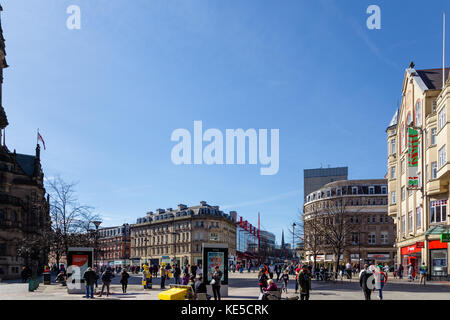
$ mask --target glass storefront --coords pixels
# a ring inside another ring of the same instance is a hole
[[[446,277],[447,275],[447,263],[448,259],[447,255],[448,255],[447,249],[433,249],[435,250],[430,250],[431,266],[431,276],[434,277]]]

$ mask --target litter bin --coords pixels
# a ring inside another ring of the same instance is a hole
[[[49,271],[48,273],[44,273],[43,275],[44,285],[50,285],[51,283],[51,274]]]
[[[29,281],[29,291],[32,292],[36,290],[39,286],[39,278],[30,278]]]

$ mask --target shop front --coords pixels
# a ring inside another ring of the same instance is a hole
[[[389,252],[377,252],[375,253],[369,253],[368,252],[366,261],[372,264],[377,265],[381,264],[382,265],[386,264],[390,265],[393,261]]]
[[[442,242],[439,240],[433,240],[428,243],[429,250],[430,264],[430,271],[432,279],[442,279],[442,278],[446,279],[448,276],[448,242]]]
[[[422,242],[418,242],[414,244],[413,245],[407,246],[401,248],[401,264],[403,265],[404,269],[404,275],[406,275],[407,269],[407,268],[410,264],[414,269],[417,276],[419,273],[419,268],[422,263],[422,248],[424,247],[424,243]]]

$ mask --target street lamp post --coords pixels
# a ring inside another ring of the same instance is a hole
[[[292,249],[293,255],[293,259],[295,259],[295,229],[296,223],[293,223],[292,228],[293,226],[293,244]]]
[[[95,263],[98,267],[98,232],[99,226],[100,226],[102,222],[100,221],[93,221],[94,224],[96,228],[95,237]]]

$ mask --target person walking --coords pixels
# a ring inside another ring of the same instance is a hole
[[[379,294],[378,296],[379,300],[383,300],[383,294],[382,294],[385,283],[386,284],[388,277],[387,273],[384,270],[381,264],[380,264],[376,273],[375,274],[375,288],[378,290]]]
[[[364,267],[359,276],[360,283],[360,287],[362,288],[364,294],[365,300],[371,300],[372,284],[374,282],[370,280],[374,277],[372,273],[369,269],[367,264],[365,264]]]
[[[288,289],[289,275],[288,270],[285,270],[284,274],[282,275],[280,279],[282,282],[282,291],[286,292],[285,293],[289,292],[287,291]]]
[[[203,277],[203,272],[202,265],[200,264],[198,264],[197,273],[197,275]]]
[[[422,284],[422,280],[424,285],[426,284],[427,269],[427,267],[425,263],[425,262],[423,262],[420,268],[420,284]]]
[[[346,267],[347,278],[351,280],[352,278],[352,267],[350,262],[347,262]]]
[[[310,295],[311,283],[311,274],[309,270],[306,265],[302,265],[300,272],[298,274],[297,280],[299,288],[300,298],[300,300],[309,300]]]
[[[252,272],[251,271],[252,266],[252,262],[250,260],[248,263],[247,270],[248,268],[248,273]]]
[[[181,278],[180,280],[181,272],[181,268],[177,265],[175,265],[174,268],[174,273],[173,273],[175,284],[181,284]]]
[[[144,264],[143,266],[142,277],[142,282],[144,289],[152,289],[152,275],[151,271],[148,266]]]
[[[105,288],[105,286],[107,290],[106,294],[108,298],[109,297],[110,291],[110,286],[112,279],[113,277],[114,279],[114,275],[112,272],[111,267],[107,267],[103,274],[102,275],[101,279],[102,281],[102,288],[101,292],[99,296],[100,297],[102,296]]]
[[[274,270],[274,266],[271,264],[269,264],[268,271],[269,271],[269,275],[270,279],[273,279]]]
[[[160,271],[161,283],[161,289],[165,289],[165,282],[167,274],[167,270],[165,268],[164,263],[161,267]]]
[[[94,270],[90,267],[88,267],[83,276],[84,280],[85,280],[86,294],[85,298],[89,298],[93,299],[94,297],[94,287],[95,283],[97,280],[97,275]]]
[[[402,264],[400,264],[397,271],[398,276],[401,281],[403,277],[403,274],[404,268]]]
[[[258,280],[260,289],[260,292],[263,293],[264,291],[263,289],[267,287],[267,281],[268,279],[266,274],[264,270],[265,269],[260,269],[258,276]]]
[[[413,277],[413,267],[410,263],[408,266],[408,281],[410,282],[414,280]]]
[[[120,282],[122,286],[122,292],[125,294],[127,290],[128,282],[129,277],[130,277],[129,273],[128,273],[126,268],[124,268],[121,273],[120,276]],[[147,285],[148,287],[148,282]]]
[[[211,279],[212,290],[214,295],[214,299],[217,300],[221,300],[221,297],[220,292],[222,276],[223,274],[218,265],[217,266],[216,264],[214,273],[212,273],[212,281]]]
[[[281,271],[281,267],[279,263],[277,265],[276,263],[275,270],[275,271],[277,275],[277,283],[280,279]]]
[[[301,270],[300,265],[298,265],[295,269],[295,277],[296,281],[295,286],[295,294],[299,293],[298,292],[299,283],[298,282],[298,274],[299,274]]]
[[[197,273],[197,269],[198,269],[197,265],[192,265],[190,269],[191,273],[191,277],[194,277],[195,280]]]

